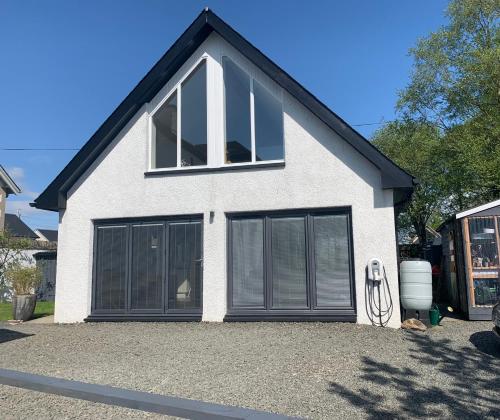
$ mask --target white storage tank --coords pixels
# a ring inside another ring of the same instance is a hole
[[[428,261],[422,260],[407,260],[400,263],[400,270],[401,288],[400,293],[402,306],[407,310],[429,310],[432,305],[432,270],[431,265]]]

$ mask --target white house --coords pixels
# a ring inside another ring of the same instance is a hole
[[[263,54],[209,10],[205,9],[148,73],[33,204],[38,208],[60,212],[55,318],[56,322],[78,322],[86,320],[201,320],[205,321],[264,320],[334,320],[370,323],[370,305],[365,299],[367,261],[375,256],[383,260],[395,310],[388,325],[397,327],[400,323],[395,218],[395,209],[410,197],[414,183],[412,176],[403,171]]]
[[[12,194],[18,194],[22,191],[20,189],[4,168],[0,164],[0,232],[4,229],[5,222],[6,202],[7,197]]]

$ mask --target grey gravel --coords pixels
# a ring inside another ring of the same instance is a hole
[[[442,326],[420,333],[349,324],[333,323],[117,323],[58,325],[29,324],[0,327],[0,367],[76,380],[202,400],[312,418],[452,417],[475,418],[500,418],[500,348],[493,335],[490,322],[469,322],[453,319],[445,319]],[[88,415],[98,418],[148,416],[146,413],[52,396],[41,397],[38,393],[7,387],[1,387],[0,409],[15,418],[30,417],[25,407],[33,399],[45,416],[83,418]],[[64,415],[59,416],[61,406],[67,407]]]

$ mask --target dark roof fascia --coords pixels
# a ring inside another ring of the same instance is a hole
[[[371,162],[381,170],[383,188],[414,188],[413,177],[397,165],[342,119],[293,78],[216,15],[209,11],[208,22],[217,33],[273,80],[294,97],[303,105]]]
[[[99,128],[94,134],[42,193],[30,205],[37,208],[54,211],[66,208],[66,194],[69,189],[90,166],[94,160],[98,157],[142,106],[153,98],[157,93],[208,36],[212,29],[206,24],[206,11],[203,11],[136,86]]]
[[[399,167],[307,90],[210,10],[204,10],[132,91],[39,197],[31,204],[35,207],[55,211],[66,207],[66,193],[71,187],[135,114],[145,103],[149,102],[207,37],[213,30],[217,33],[256,66],[295,98],[378,168],[381,172],[383,188],[404,189],[413,188],[414,184],[413,177]]]

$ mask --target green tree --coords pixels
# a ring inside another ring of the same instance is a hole
[[[400,236],[407,236],[414,233],[419,236],[421,245],[426,243],[426,226],[438,217],[440,208],[443,204],[442,195],[440,190],[443,174],[439,152],[441,141],[439,129],[432,125],[411,120],[390,122],[374,134],[373,143],[384,153],[389,156],[400,166],[417,178],[419,183],[416,187],[410,204],[400,216],[398,222]]]
[[[13,265],[32,262],[31,259],[24,251],[31,248],[31,240],[24,238],[17,238],[12,236],[7,230],[0,231],[0,301],[10,294],[10,288],[5,275],[6,271]]]
[[[444,161],[443,169],[447,175],[441,191],[449,198],[443,211],[449,214],[500,196],[500,0],[453,0],[449,5],[447,12],[449,24],[419,41],[416,47],[410,50],[414,58],[414,67],[408,87],[401,92],[397,107],[404,117],[435,125],[441,130],[443,139],[440,155]]]
[[[410,52],[414,59],[414,65],[409,84],[400,94],[396,109],[399,114],[399,121],[386,125],[373,135],[375,145],[402,167],[419,179],[420,184],[416,189],[411,203],[399,219],[402,228],[411,228],[425,242],[425,223],[436,224],[455,212],[500,197],[500,0],[452,0],[447,9],[448,24],[418,42]]]

